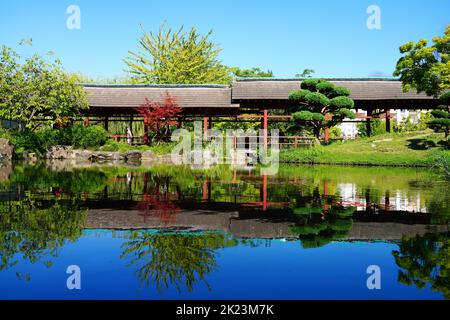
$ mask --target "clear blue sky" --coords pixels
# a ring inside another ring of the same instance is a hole
[[[33,51],[40,53],[54,51],[68,71],[82,72],[93,77],[107,77],[124,75],[123,59],[129,51],[137,48],[137,39],[141,32],[139,25],[143,24],[146,30],[156,30],[163,20],[169,26],[194,26],[204,33],[213,28],[212,39],[219,44],[223,50],[220,57],[225,64],[242,68],[259,67],[273,70],[277,77],[290,77],[306,68],[314,68],[320,77],[347,77],[390,76],[399,57],[398,47],[405,42],[422,38],[430,39],[436,35],[442,35],[446,25],[450,23],[450,0],[444,0],[339,0],[306,1],[302,0],[223,0],[219,1],[207,0],[126,0],[121,1],[91,0],[52,1],[48,0],[0,0],[0,44],[4,44],[25,53],[28,49],[17,46],[20,39],[33,37]],[[81,8],[81,30],[66,29],[66,8],[73,3]],[[370,30],[366,27],[367,7],[374,4],[381,8],[381,30]]]

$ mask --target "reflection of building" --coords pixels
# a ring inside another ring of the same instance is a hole
[[[364,210],[369,206],[378,206],[387,210],[396,211],[421,212],[424,213],[428,212],[425,204],[421,202],[420,192],[418,192],[412,196],[399,190],[395,191],[395,194],[391,195],[387,194],[380,198],[380,203],[374,203],[374,200],[369,198],[365,194],[361,194],[358,192],[356,184],[348,183],[339,183],[337,186],[338,193],[342,204],[347,206],[351,205],[356,207],[357,210]]]
[[[253,216],[245,216],[236,211],[192,210],[183,210],[178,213],[175,220],[165,223],[155,215],[143,218],[140,211],[135,210],[90,209],[87,216],[86,229],[113,229],[117,230],[155,228],[164,231],[180,231],[184,232],[195,231],[221,231],[229,233],[238,238],[281,239],[294,239],[298,237],[289,230],[293,223],[287,219],[276,218],[272,219],[267,216],[261,216],[261,213]],[[349,233],[341,240],[399,240],[403,235],[412,236],[429,232],[440,232],[445,230],[446,226],[419,224],[411,224],[400,221],[371,222],[359,221],[355,218]]]

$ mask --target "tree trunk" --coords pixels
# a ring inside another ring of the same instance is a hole
[[[320,132],[321,128],[320,126],[318,127],[314,127],[313,129],[313,133],[316,138],[320,140]]]

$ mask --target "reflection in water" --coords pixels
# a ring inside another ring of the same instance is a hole
[[[403,237],[399,246],[399,250],[392,252],[397,264],[401,269],[398,275],[398,281],[410,286],[413,285],[420,289],[424,288],[429,284],[432,290],[442,292],[446,299],[450,299],[450,232],[445,233],[437,234],[428,233],[422,236],[420,235],[413,237]]]
[[[294,209],[294,214],[298,217],[294,226],[290,226],[290,231],[294,234],[298,235],[304,248],[314,248],[323,246],[332,241],[341,239],[348,235],[353,223],[352,218],[355,208],[353,207],[332,206],[328,209],[303,207]]]
[[[435,290],[449,297],[449,233],[443,233],[450,217],[448,184],[439,181],[433,172],[404,169],[311,167],[281,167],[278,176],[258,176],[251,172],[232,172],[226,167],[216,167],[208,171],[194,171],[186,167],[158,166],[148,168],[130,167],[65,168],[61,171],[52,171],[44,164],[33,166],[17,166],[9,171],[0,182],[0,271],[12,269],[26,261],[33,263],[41,261],[50,267],[68,241],[76,244],[84,229],[124,229],[123,242],[118,256],[128,264],[143,287],[154,286],[160,292],[172,288],[192,292],[199,282],[209,287],[206,277],[221,270],[217,262],[219,250],[241,246],[269,245],[272,238],[299,242],[303,248],[318,248],[335,241],[365,241],[370,252],[370,241],[377,240],[399,243],[399,249],[394,252],[395,261],[400,269],[397,281],[420,288],[428,284]],[[18,275],[22,279],[30,279],[30,274]]]
[[[23,199],[4,202],[0,202],[0,270],[11,268],[19,262],[18,253],[21,260],[27,260],[34,263],[43,259],[50,259],[56,257],[59,249],[63,247],[68,241],[74,241],[81,236],[81,228],[84,226],[86,217],[86,210],[78,210],[75,203],[70,205],[65,204],[61,204],[56,200],[44,204],[30,195]],[[47,266],[51,266],[51,260],[44,261]]]
[[[131,256],[131,266],[136,269],[135,274],[141,283],[147,287],[151,284],[156,286],[157,290],[161,292],[163,288],[175,287],[179,292],[183,286],[191,292],[195,282],[203,282],[208,285],[204,277],[217,267],[215,259],[217,249],[235,245],[235,241],[226,239],[224,235],[215,233],[197,234],[167,233],[140,231],[130,233],[130,239],[122,245],[123,251],[122,258]]]

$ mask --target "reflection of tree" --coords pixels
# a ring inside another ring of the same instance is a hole
[[[142,199],[134,208],[141,211],[145,221],[146,217],[151,216],[156,217],[165,224],[173,223],[176,219],[176,213],[179,212],[179,206],[172,200],[178,200],[180,196],[179,188],[176,188],[175,194],[170,192],[170,184],[171,178],[167,176],[150,175],[146,172],[144,175],[143,195]],[[147,184],[150,178],[151,184]]]
[[[434,291],[442,292],[446,299],[450,299],[450,232],[439,234],[429,233],[422,236],[420,235],[413,237],[403,237],[399,246],[399,251],[393,251],[393,255],[397,264],[400,268],[398,276],[398,281],[411,286],[413,284],[418,288],[424,288],[429,284]]]
[[[353,207],[333,206],[325,210],[321,208],[313,207],[305,207],[295,208],[293,211],[296,217],[296,221],[295,225],[290,227],[290,232],[294,234],[298,235],[304,248],[315,248],[323,246],[334,240],[340,239],[346,236],[351,228],[353,223],[352,218],[355,208]]]
[[[14,257],[18,254],[21,254],[21,258],[34,263],[45,258],[56,257],[59,249],[68,241],[73,241],[80,237],[86,215],[85,211],[78,210],[73,206],[60,205],[57,201],[49,207],[42,208],[31,199],[25,199],[20,201],[0,202],[0,270],[11,268],[18,263],[19,258]],[[51,265],[47,261],[46,265]]]
[[[208,285],[205,278],[212,271],[217,267],[215,259],[217,249],[235,245],[234,240],[228,240],[223,234],[215,233],[198,233],[192,234],[170,233],[153,233],[142,231],[132,233],[128,242],[124,243],[122,247],[124,251],[121,257],[126,258],[130,257],[131,261],[130,265],[137,267],[135,273],[141,284],[148,287],[153,281],[158,291],[174,286],[179,292],[184,285],[188,291],[192,291],[195,283],[201,281]]]

